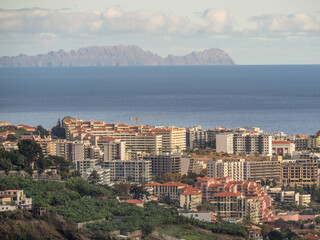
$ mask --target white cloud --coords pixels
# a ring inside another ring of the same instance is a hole
[[[80,35],[93,33],[98,34],[122,32],[134,33],[138,33],[172,34],[176,34],[185,35],[192,34],[198,30],[199,26],[190,22],[188,18],[175,16],[175,15],[156,14],[142,10],[131,12],[126,12],[111,8],[101,12],[67,12],[56,10],[37,9],[5,10],[0,10],[0,31],[5,32],[13,32],[36,33],[49,32],[67,34],[80,34]]]
[[[278,14],[269,14],[251,18],[251,20],[257,23],[257,30],[262,31],[266,33],[286,33],[309,32],[316,32],[320,30],[320,23],[314,18],[304,13],[295,13],[290,15]]]
[[[55,42],[57,37],[56,36],[55,34],[51,33],[41,33],[36,36],[36,40],[37,40],[45,44],[49,44],[48,45],[53,43]]]
[[[206,30],[208,32],[219,33],[227,31],[225,30],[229,30],[232,28],[232,24],[230,19],[230,15],[228,11],[225,9],[209,9],[204,12],[203,17],[208,23],[208,27],[207,25]]]
[[[201,17],[206,23],[192,23],[188,17],[183,17],[171,14],[154,13],[146,10],[126,11],[114,8],[109,8],[103,11],[81,12],[73,12],[60,9],[52,10],[46,9],[32,8],[28,9],[8,10],[0,9],[0,33],[13,34],[18,33],[31,35],[36,38],[41,38],[41,34],[54,34],[55,37],[50,40],[45,40],[48,42],[69,37],[83,39],[95,37],[116,36],[131,38],[134,37],[147,37],[151,36],[163,39],[171,39],[177,37],[186,37],[195,38],[212,37],[216,39],[221,38],[255,38],[260,37],[271,38],[276,37],[287,38],[291,36],[297,36],[303,38],[311,36],[318,36],[320,31],[320,24],[316,19],[304,13],[297,13],[289,15],[279,14],[272,14],[253,17],[250,20],[257,24],[256,28],[250,29],[234,30],[230,12],[226,9],[208,9],[203,12]]]

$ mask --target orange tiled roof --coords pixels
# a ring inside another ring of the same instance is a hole
[[[187,186],[189,185],[179,182],[166,182],[168,183],[164,183],[163,186]]]
[[[125,200],[125,202],[133,204],[139,204],[143,203],[143,201],[135,199],[127,199],[129,200]]]
[[[291,144],[291,142],[287,141],[272,141],[272,144]]]
[[[212,196],[215,197],[234,197],[241,196],[241,193],[239,192],[236,193],[232,192],[220,192],[222,193],[218,193]]]

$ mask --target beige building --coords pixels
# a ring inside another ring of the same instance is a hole
[[[315,159],[297,159],[295,160],[283,160],[282,167],[282,180],[284,185],[289,184],[292,186],[296,185],[299,186],[304,186],[308,185],[311,186],[318,183],[318,161]]]
[[[56,143],[51,138],[51,136],[47,137],[43,137],[45,138],[43,139],[40,138],[36,140],[39,145],[41,146],[43,155],[46,157],[50,155],[54,156],[55,154],[56,156]]]
[[[115,160],[126,160],[126,143],[123,141],[116,139],[117,140],[113,140],[107,141],[103,143],[103,147],[104,161]]]
[[[0,191],[0,212],[3,211],[8,211],[18,209],[23,209],[30,210],[32,207],[32,198],[27,198],[23,190],[3,190],[5,191]],[[10,202],[14,204],[14,206],[11,206]]]
[[[218,217],[220,217],[225,220],[230,221],[235,221],[240,220],[246,217],[250,217],[251,221],[256,224],[260,222],[259,213],[259,202],[249,198],[245,198],[241,193],[237,192],[238,193],[230,192],[222,192],[214,195],[211,202],[216,209]]]
[[[309,136],[307,139],[307,147],[310,149],[316,148],[320,148],[320,135],[316,135],[312,136]]]
[[[163,175],[161,174],[167,173],[180,174],[181,172],[181,155],[152,155],[143,157],[143,160],[146,160],[151,162],[152,166],[152,175]]]
[[[295,150],[295,144],[288,141],[283,141],[277,140],[279,141],[272,141],[272,153],[273,155],[288,156],[292,156],[292,155]]]
[[[186,149],[186,129],[184,128],[166,127],[168,128],[155,128],[150,130],[150,132],[162,136],[162,151],[165,152],[169,152],[173,153],[176,152],[185,151]]]
[[[271,160],[250,161],[246,161],[243,159],[233,161],[229,160],[212,160],[208,162],[207,167],[207,176],[211,178],[228,177],[232,177],[235,181],[244,180],[256,181],[259,180],[267,180],[265,179],[280,181],[281,179],[282,170],[281,159]]]
[[[234,135],[229,133],[230,134],[217,134],[216,137],[216,152],[221,152],[231,154],[235,153],[234,152],[234,150],[233,145],[234,147],[233,139]]]
[[[269,160],[251,161],[246,161],[244,164],[244,179],[250,180],[251,181],[264,180],[268,179],[271,180],[275,180],[278,182],[282,181],[281,180],[282,172],[282,159],[281,157]]]
[[[155,182],[151,183],[149,183],[145,185],[146,187],[151,189],[152,194],[159,197],[159,198],[163,196],[168,196],[171,200],[178,201],[180,205],[181,208],[187,209],[192,211],[196,210],[198,206],[202,203],[202,199],[201,190],[185,184],[178,182],[169,182],[162,184]]]
[[[197,206],[201,205],[202,201],[202,199],[201,190],[199,189],[194,188],[190,186],[185,189],[184,189],[182,193],[180,193],[180,207],[193,211],[195,211],[197,210]]]
[[[109,133],[109,136],[126,142],[126,148],[132,152],[148,152],[158,154],[161,152],[163,146],[162,143],[162,136],[160,135],[155,134],[151,133],[139,133],[132,131],[115,131]]]

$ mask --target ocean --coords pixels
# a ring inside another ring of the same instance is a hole
[[[165,116],[160,118],[149,118],[141,119],[140,123],[146,125],[171,125],[185,127],[200,125],[205,129],[223,126],[230,128],[240,127],[259,127],[265,131],[271,133],[281,130],[287,134],[315,134],[320,128],[320,65],[277,65],[275,66],[231,66],[157,67],[103,67],[63,68],[6,68],[0,69],[0,121],[8,121],[14,124],[20,123],[34,126],[41,125],[48,129],[53,127],[59,118],[66,116],[72,116],[87,120],[91,119],[109,122],[117,122],[135,124],[135,120],[130,122],[129,117],[152,116]]]

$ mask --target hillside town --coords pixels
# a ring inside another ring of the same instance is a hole
[[[103,122],[92,120],[84,120],[72,117],[66,117],[62,120],[59,119],[57,125],[48,131],[41,126],[33,127],[22,124],[14,125],[8,122],[0,122],[0,179],[15,176],[31,177],[35,181],[55,181],[61,183],[78,176],[91,184],[117,190],[127,187],[123,192],[128,198],[117,196],[118,201],[142,207],[150,202],[154,202],[161,206],[176,208],[180,216],[214,224],[224,222],[246,226],[248,239],[275,239],[267,235],[281,230],[284,223],[298,239],[318,239],[320,217],[320,164],[320,130],[313,135],[304,135],[300,134],[288,136],[284,132],[268,133],[257,127],[229,129],[223,126],[205,130],[198,126],[191,127],[159,126],[141,125],[136,117],[136,125]],[[0,184],[0,212],[14,211],[22,209],[34,212],[45,206],[32,206],[33,200],[21,189],[5,189]],[[274,230],[265,231],[265,224]]]

